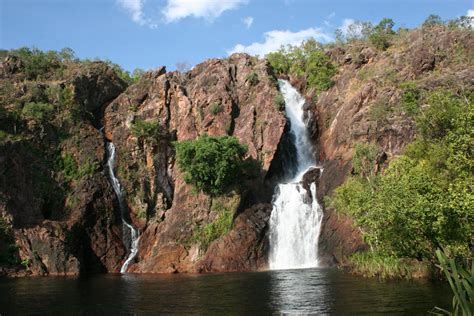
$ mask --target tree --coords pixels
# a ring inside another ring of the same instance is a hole
[[[203,135],[194,140],[175,142],[176,154],[178,167],[185,173],[185,181],[196,186],[196,188],[212,195],[219,195],[224,193],[231,187],[239,182],[242,162],[247,150],[246,145],[241,145],[236,137],[230,136],[211,136]]]
[[[372,33],[369,37],[370,42],[378,49],[382,50],[386,50],[390,45],[390,39],[395,33],[393,29],[394,23],[392,19],[387,18],[383,18],[373,29]]]
[[[430,28],[439,25],[443,25],[443,22],[440,16],[438,15],[430,14],[427,19],[423,22],[422,27],[425,28]]]

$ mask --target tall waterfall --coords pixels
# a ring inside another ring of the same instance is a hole
[[[106,142],[106,146],[108,154],[107,166],[109,171],[110,179],[112,185],[118,201],[121,213],[121,217],[123,224],[123,231],[124,241],[126,240],[130,243],[127,246],[129,253],[127,258],[120,269],[120,273],[125,273],[127,270],[129,265],[134,259],[138,252],[139,238],[140,240],[139,230],[133,227],[134,226],[125,219],[127,207],[124,200],[123,190],[118,179],[116,178],[114,170],[115,162],[115,156],[116,152],[114,144],[111,142]]]
[[[279,184],[273,198],[273,208],[270,219],[270,233],[269,238],[270,246],[269,263],[270,269],[293,269],[314,267],[318,266],[318,239],[323,215],[322,210],[317,201],[315,183],[311,183],[309,193],[303,187],[301,182],[305,173],[309,170],[317,166],[313,154],[313,150],[304,120],[304,109],[305,99],[287,81],[279,80],[280,89],[284,97],[286,115],[290,122],[291,132],[294,137],[297,162],[295,170],[291,170],[295,176],[286,183]]]

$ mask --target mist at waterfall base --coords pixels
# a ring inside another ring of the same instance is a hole
[[[106,142],[107,154],[108,155],[107,166],[109,174],[109,178],[117,198],[120,210],[122,223],[123,223],[123,238],[126,248],[129,253],[126,259],[122,265],[119,273],[126,273],[130,264],[134,259],[138,252],[138,249],[140,237],[138,229],[135,229],[132,224],[128,222],[126,218],[127,212],[127,207],[125,203],[123,190],[121,186],[119,181],[115,175],[115,170],[114,172],[115,164],[116,150],[114,144],[111,142]]]
[[[368,279],[345,274],[336,269],[317,268],[317,269],[282,270],[248,273],[228,273],[193,275],[187,274],[167,275],[118,274],[96,275],[77,278],[67,277],[0,279],[0,315],[7,315],[149,315],[173,314],[178,315],[278,315],[291,314],[305,315],[326,314],[343,315],[387,313],[391,314],[424,315],[435,306],[449,309],[452,297],[448,284],[417,281],[380,281],[376,279]]]
[[[269,237],[270,250],[269,257],[269,269],[294,269],[314,267],[318,266],[318,252],[317,247],[323,213],[316,197],[316,184],[312,182],[308,193],[301,183],[304,174],[311,169],[317,167],[314,157],[312,145],[309,138],[306,125],[304,121],[304,110],[305,100],[291,84],[284,80],[279,80],[280,89],[285,101],[285,111],[290,124],[290,131],[296,150],[296,165],[294,170],[288,170],[288,181],[277,186],[273,201],[273,208],[269,223],[270,230]]]

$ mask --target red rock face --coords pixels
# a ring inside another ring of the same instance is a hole
[[[258,190],[251,192],[254,187],[262,190],[266,173],[273,161],[286,124],[285,116],[275,107],[274,98],[279,93],[276,81],[265,62],[240,53],[223,60],[212,59],[198,65],[188,73],[164,73],[163,69],[149,73],[136,85],[132,86],[106,108],[104,119],[106,136],[115,143],[118,154],[118,175],[127,193],[127,200],[133,221],[142,231],[138,263],[131,266],[130,271],[166,273],[173,272],[243,270],[259,267],[263,264],[263,254],[248,255],[249,249],[258,249],[262,244],[265,231],[261,216],[248,215],[250,211],[246,211],[236,216],[232,231],[210,245],[208,249],[200,249],[200,243],[191,240],[197,225],[209,224],[216,218],[218,210],[211,208],[220,199],[193,192],[193,188],[185,183],[182,175],[175,165],[172,141],[177,141],[193,139],[205,133],[209,135],[233,135],[248,146],[248,156],[261,162],[261,171],[256,180],[248,184],[249,190],[236,197],[240,202],[233,204],[233,211],[246,208],[246,200],[259,200]],[[138,119],[157,122],[161,131],[160,136],[141,141],[134,136],[132,130],[133,122]],[[249,80],[255,74],[259,80]],[[245,224],[244,218],[253,223]]]

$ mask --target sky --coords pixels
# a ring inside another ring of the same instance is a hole
[[[225,57],[234,52],[245,52],[262,56],[287,44],[295,45],[312,36],[322,43],[334,40],[334,31],[338,28],[344,28],[354,21],[368,21],[376,23],[383,17],[392,18],[396,23],[395,27],[415,27],[422,23],[428,15],[435,14],[446,20],[465,15],[474,16],[474,0],[281,0],[0,0],[0,49],[11,49],[25,46],[48,50],[58,50],[64,47],[72,48],[79,58],[92,58],[108,59],[131,71],[136,68],[151,69],[164,65],[172,71],[178,63],[196,64],[210,58]]]

